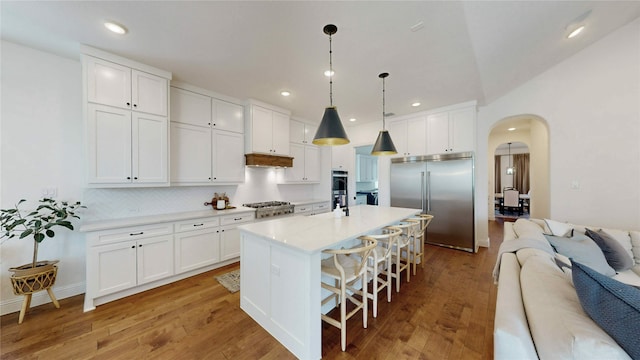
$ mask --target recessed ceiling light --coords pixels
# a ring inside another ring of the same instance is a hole
[[[358,120],[355,118],[350,118],[349,120],[350,122],[354,122]]]
[[[514,127],[509,128],[507,130],[509,131],[513,131],[517,129]]]
[[[335,75],[335,71],[330,70],[326,70],[324,73],[325,76],[328,77]]]
[[[415,102],[410,105],[413,107],[417,107],[421,105],[421,103],[419,102]]]
[[[281,94],[282,96],[286,97],[291,95],[292,94],[288,91],[282,91]]]
[[[581,26],[572,31],[567,37],[569,39],[577,36],[578,35],[584,30],[585,26],[583,26],[585,25]]]
[[[127,32],[127,28],[122,25],[114,22],[108,21],[104,23],[104,26],[109,30],[117,34],[122,35],[126,34]]]

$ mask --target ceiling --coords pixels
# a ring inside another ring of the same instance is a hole
[[[77,59],[81,43],[172,72],[175,79],[243,100],[251,98],[292,110],[292,116],[311,122],[318,122],[329,103],[329,80],[322,73],[329,68],[329,37],[321,30],[329,22],[338,26],[338,32],[333,36],[334,102],[346,126],[382,119],[382,86],[378,73],[390,72],[386,82],[386,112],[401,115],[472,100],[488,103],[636,18],[640,16],[640,1],[410,1],[406,2],[354,1],[303,1],[289,2],[267,1],[149,1],[4,1],[0,4],[2,39]],[[124,37],[109,33],[103,26],[104,20],[113,20],[126,26],[129,31]],[[579,23],[587,26],[581,35],[572,40],[565,37]],[[279,94],[283,89],[292,93],[286,98]],[[422,103],[418,108],[410,106],[415,101]]]

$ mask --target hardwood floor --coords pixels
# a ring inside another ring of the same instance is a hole
[[[50,304],[34,307],[27,314],[23,324],[17,325],[18,312],[0,317],[0,358],[5,359],[229,359],[295,359],[292,355],[239,308],[239,292],[232,294],[215,281],[214,276],[239,267],[237,263],[220,269],[97,307],[95,311],[83,313],[83,295],[60,300],[61,308],[57,310]],[[360,315],[354,316],[348,323],[347,352],[340,351],[340,330],[323,323],[323,358],[334,359],[493,359],[492,336],[497,288],[492,281],[491,273],[502,238],[502,221],[489,222],[491,249],[483,248],[476,254],[432,246],[427,247],[425,266],[407,283],[403,281],[400,294],[393,292],[391,304],[386,302],[381,294],[377,319],[370,317],[368,329],[362,329]]]

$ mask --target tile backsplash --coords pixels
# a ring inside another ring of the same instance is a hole
[[[239,206],[245,203],[276,200],[290,201],[322,198],[323,191],[319,191],[319,185],[315,184],[303,185],[277,185],[276,180],[277,172],[282,170],[271,168],[255,168],[247,167],[245,171],[245,183],[237,185],[223,186],[203,186],[147,188],[89,189],[84,190],[82,203],[88,207],[83,212],[83,221],[89,221],[153,215],[170,213],[202,210],[206,209],[203,202],[209,202],[215,193],[225,193],[229,196],[231,205]]]

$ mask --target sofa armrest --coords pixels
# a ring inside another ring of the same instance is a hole
[[[515,254],[511,253],[503,253],[501,259],[496,308],[494,327],[494,359],[498,360],[502,359],[506,360],[519,359],[538,359],[538,358],[529,328],[527,319],[525,313],[521,290],[520,277],[520,265]]]

